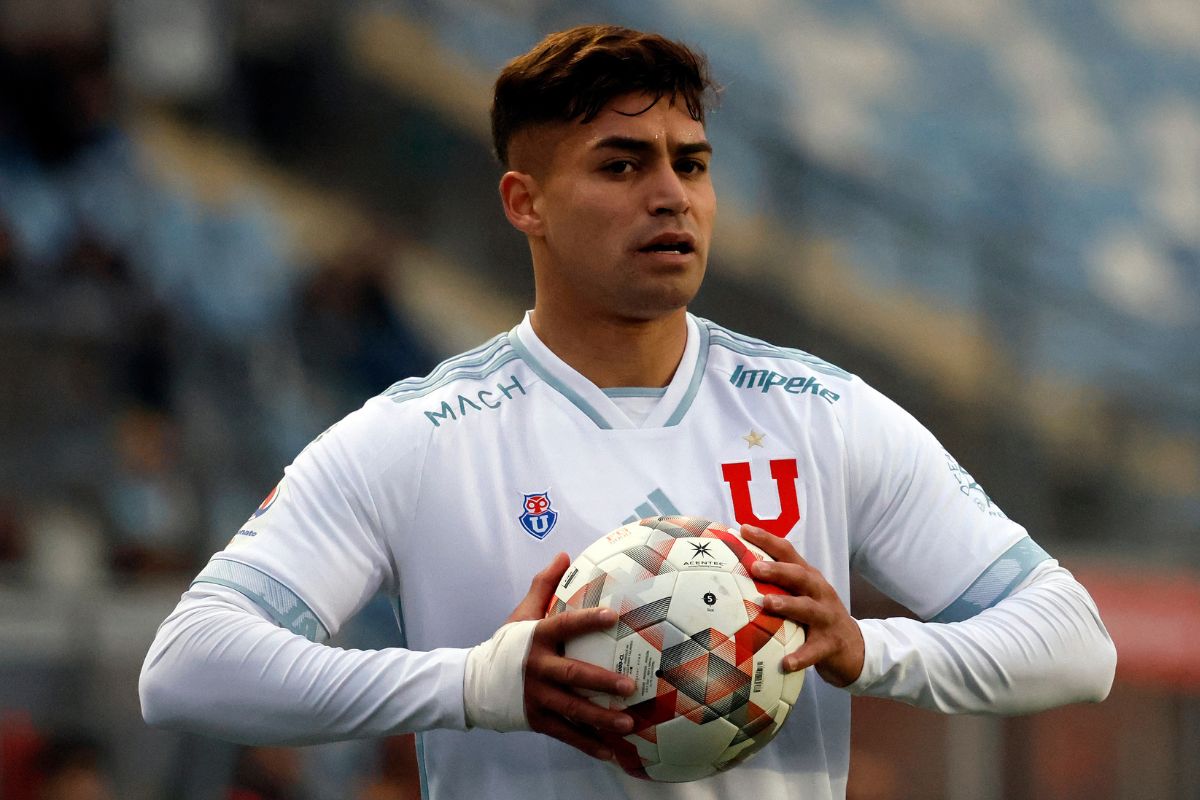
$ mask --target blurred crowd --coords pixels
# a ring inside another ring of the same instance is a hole
[[[316,264],[296,256],[272,207],[249,192],[216,206],[152,170],[123,122],[122,105],[106,41],[51,38],[0,44],[0,589],[27,587],[63,592],[158,583],[185,588],[188,579],[254,509],[295,453],[324,428],[399,378],[427,372],[434,358],[406,321],[388,281],[399,243],[386,233]],[[94,731],[74,731],[70,709],[5,712],[0,704],[0,797],[48,800],[98,800],[115,797],[107,742]],[[226,795],[230,800],[314,798],[297,750],[246,747],[238,751]],[[377,762],[359,796],[371,800],[412,797],[412,739],[405,737],[366,749]]]
[[[218,790],[222,800],[318,800],[322,797],[352,798],[356,800],[415,800],[420,797],[413,740],[410,736],[389,737],[365,749],[366,757],[348,759],[356,769],[351,777],[338,770],[337,777],[345,782],[322,793],[313,789],[323,781],[314,780],[306,751],[294,748],[272,747],[240,747],[235,749],[225,785]],[[6,800],[114,800],[121,796],[111,775],[111,755],[108,745],[92,733],[73,731],[43,733],[24,715],[11,715],[0,720],[0,796]],[[326,767],[328,760],[317,758],[316,762]]]
[[[30,555],[40,510],[51,505],[91,531],[107,560],[98,571],[124,579],[193,570],[274,483],[276,473],[310,436],[395,380],[427,371],[432,357],[399,313],[385,281],[396,245],[385,236],[321,264],[295,263],[270,206],[248,193],[218,208],[149,173],[135,141],[122,128],[106,46],[98,43],[44,42],[0,51],[0,327],[7,401],[3,410],[5,486],[0,492],[0,560],[19,567]]]
[[[96,739],[86,734],[65,733],[46,736],[39,734],[28,719],[20,717],[6,719],[0,725],[0,763],[5,766],[0,772],[0,797],[36,800],[112,800],[115,796],[104,762],[105,758],[103,745]]]
[[[311,437],[398,379],[427,372],[440,355],[408,321],[396,277],[412,241],[470,267],[482,285],[518,286],[525,247],[495,211],[494,163],[485,143],[453,123],[465,100],[441,87],[417,101],[407,80],[391,81],[390,57],[430,53],[407,37],[374,39],[410,16],[464,61],[494,67],[534,35],[575,15],[669,22],[709,48],[718,72],[738,83],[713,121],[727,171],[722,202],[816,241],[841,241],[863,275],[974,314],[1025,371],[1012,380],[984,369],[986,405],[955,407],[895,354],[921,344],[921,336],[878,351],[852,350],[882,388],[937,422],[957,453],[969,441],[990,490],[1026,507],[1015,510],[1064,549],[1189,565],[1197,552],[1193,440],[1148,427],[1157,417],[1194,433],[1195,359],[1195,152],[1194,41],[1179,2],[1160,2],[1104,22],[1124,5],[1011,7],[994,4],[819,4],[772,0],[764,5],[613,2],[330,4],[309,0],[0,0],[0,624],[0,692],[0,800],[94,800],[123,796],[388,800],[417,796],[412,737],[305,749],[235,748],[147,730],[136,712],[136,647],[107,676],[91,629],[104,606],[73,616],[99,596],[141,599],[143,590],[181,591],[211,553],[223,546]],[[190,130],[219,131],[290,173],[348,194],[396,224],[318,258],[299,249],[273,202],[249,186],[217,198],[149,157],[133,111],[151,105]],[[799,262],[777,257],[768,240],[758,256],[708,281],[721,315],[820,334],[812,349],[831,358],[879,320],[855,313],[842,333],[805,299]],[[892,740],[855,753],[852,799],[911,797],[916,775],[941,787],[942,722],[895,716],[869,707],[857,720],[884,720],[879,731],[905,730],[908,765]],[[1055,374],[1099,374],[1094,403],[1129,408],[1129,423],[1102,425],[1061,453],[1028,422],[1043,360]],[[1060,140],[1020,133],[1033,120],[1032,131],[1107,131],[1132,188],[1037,167]],[[1159,200],[1170,202],[1175,260],[1111,258],[1119,274],[1059,258],[1114,243],[1092,230],[1140,230]],[[63,598],[73,642],[94,652],[29,656],[16,623],[41,624],[27,608]],[[1098,276],[1138,298],[1163,294],[1190,324],[1128,314],[1092,287]],[[337,642],[365,648],[395,643],[392,609],[377,599]],[[1033,784],[1062,765],[1026,770],[1014,726],[997,761]],[[1195,731],[1195,698],[1148,707],[1181,730]],[[1128,735],[1134,749],[1113,757],[1128,782],[1141,762],[1142,735]],[[1128,462],[1154,478],[1150,492],[1117,469]],[[147,637],[158,618],[127,622]],[[1078,104],[1104,109],[1093,126]],[[829,267],[821,257],[804,268],[815,277]],[[872,154],[845,166],[838,152]],[[1030,753],[1056,750],[1028,736]]]

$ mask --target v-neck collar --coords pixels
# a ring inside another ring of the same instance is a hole
[[[509,341],[518,354],[538,376],[602,429],[625,429],[670,427],[679,424],[689,409],[699,389],[708,355],[708,327],[699,323],[690,313],[686,315],[687,340],[681,361],[664,394],[641,426],[635,425],[606,393],[557,356],[536,336],[528,311],[521,323],[510,331]]]

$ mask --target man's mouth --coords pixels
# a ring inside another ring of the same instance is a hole
[[[695,251],[693,239],[685,235],[663,235],[656,238],[646,245],[640,248],[638,252],[649,253],[689,254]]]

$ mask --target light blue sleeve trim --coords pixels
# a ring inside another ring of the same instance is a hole
[[[1027,535],[1016,543],[990,565],[967,589],[962,595],[929,621],[938,623],[963,621],[994,605],[1009,595],[1016,586],[1039,564],[1052,557]]]
[[[328,631],[308,605],[290,589],[280,582],[259,570],[239,562],[221,558],[213,558],[193,581],[192,586],[198,583],[211,583],[227,587],[244,595],[265,611],[280,626],[315,642],[323,642],[329,638]]]

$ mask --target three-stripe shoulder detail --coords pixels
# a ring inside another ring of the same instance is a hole
[[[740,355],[756,357],[781,358],[801,363],[818,373],[848,380],[854,378],[851,373],[816,356],[798,349],[783,347],[731,331],[707,320],[699,320],[708,328],[710,344],[723,347]]]
[[[454,381],[461,380],[481,380],[520,356],[511,346],[508,333],[501,333],[475,349],[446,360],[425,377],[405,379],[392,385],[382,395],[397,403],[425,396]]]

